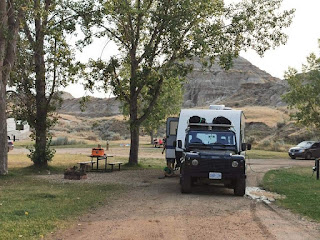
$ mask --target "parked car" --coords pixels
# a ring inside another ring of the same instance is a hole
[[[8,140],[8,153],[11,149],[12,151],[14,147],[13,141],[12,140]]]
[[[299,158],[310,159],[315,158],[319,158],[320,156],[320,142],[312,141],[303,141],[296,146],[289,149],[288,153],[291,158],[292,159]]]
[[[163,147],[164,141],[165,140],[158,138],[160,139],[154,139],[154,147],[157,148]]]

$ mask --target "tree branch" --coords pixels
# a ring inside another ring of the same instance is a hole
[[[163,76],[160,76],[160,78],[155,88],[155,94],[153,96],[147,109],[145,109],[144,113],[137,121],[140,123],[147,119],[148,116],[150,115],[151,111],[155,105],[157,100],[160,95],[160,91],[164,78],[163,80]]]
[[[18,33],[20,26],[20,20],[22,17],[22,9],[20,8],[18,9],[18,13],[16,16],[14,12],[16,10],[14,9],[11,1],[9,0],[9,4],[12,5],[8,10],[8,32],[10,33],[11,37],[8,39],[7,44],[7,49],[5,55],[3,67],[4,67],[3,76],[3,80],[6,84],[7,83],[10,75],[10,72],[13,67],[16,55],[16,49],[17,45]]]
[[[117,75],[115,66],[112,66],[112,67],[114,78],[113,78],[118,86],[118,88],[120,92],[121,96],[123,96],[124,99],[129,103],[130,103],[130,100],[126,93],[124,92],[121,86],[121,85],[118,75]]]

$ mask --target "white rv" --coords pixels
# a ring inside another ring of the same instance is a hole
[[[235,194],[242,196],[245,192],[245,181],[246,177],[245,172],[245,162],[244,151],[252,147],[246,144],[244,136],[245,118],[242,110],[233,110],[222,105],[216,105],[206,109],[182,109],[178,118],[169,118],[167,121],[166,157],[168,161],[175,159],[180,169],[181,192],[191,192],[191,183],[200,183],[202,182],[213,183],[217,182],[224,183],[226,187],[234,188]]]

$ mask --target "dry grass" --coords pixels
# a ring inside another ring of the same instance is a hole
[[[247,106],[240,109],[243,110],[246,117],[246,121],[249,122],[260,122],[265,123],[268,127],[273,127],[277,126],[277,123],[288,122],[290,118],[288,114],[286,114],[284,110],[269,107],[257,106]]]

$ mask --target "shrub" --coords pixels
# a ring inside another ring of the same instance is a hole
[[[92,136],[88,136],[87,139],[88,140],[97,141],[98,140],[97,136],[96,136],[90,135]]]
[[[57,139],[53,140],[52,140],[50,145],[53,146],[71,145],[82,144],[86,144],[83,141],[69,140],[68,137],[58,137]]]
[[[111,140],[121,140],[121,137],[119,133],[115,133],[111,136]]]
[[[277,129],[279,129],[285,126],[287,124],[284,122],[277,122]]]

